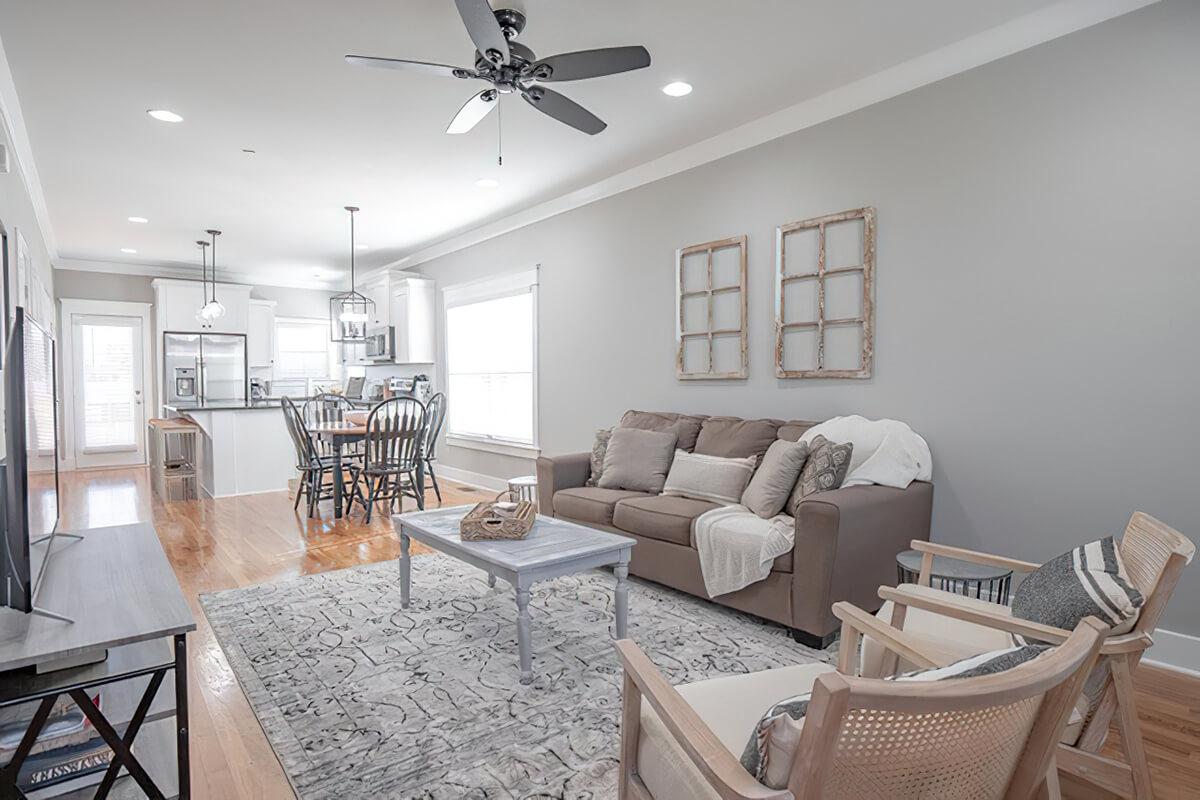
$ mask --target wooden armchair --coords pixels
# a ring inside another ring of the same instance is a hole
[[[843,675],[824,665],[802,665],[672,687],[632,640],[615,643],[624,667],[619,791],[621,800],[856,800],[867,797],[948,799],[961,797],[1026,799],[1036,795],[1058,797],[1054,747],[1071,714],[1073,701],[1094,664],[1105,628],[1097,620],[1087,619],[1052,653],[998,675],[933,682],[894,682]],[[771,704],[811,689],[812,694],[785,789],[770,789],[753,778],[737,759],[758,718]],[[934,664],[905,633],[846,603],[834,607],[847,635],[839,658],[848,665],[864,633],[900,648],[904,655],[926,665]]]
[[[1069,737],[1058,747],[1058,768],[1120,796],[1139,798],[1153,797],[1149,769],[1138,720],[1132,675],[1146,650],[1153,644],[1152,636],[1182,572],[1196,552],[1193,543],[1172,528],[1140,511],[1134,514],[1117,546],[1132,583],[1146,599],[1134,626],[1126,633],[1107,633],[1100,650],[1099,666],[1086,686],[1083,725],[1078,735]],[[924,554],[916,586],[882,587],[878,595],[887,602],[879,615],[890,620],[892,629],[906,629],[910,608],[938,616],[931,626],[929,616],[915,625],[910,623],[906,631],[929,652],[939,653],[940,658],[963,655],[954,648],[988,630],[1055,643],[1067,640],[1069,631],[1016,619],[1007,607],[966,599],[929,587],[933,556],[939,555],[976,563],[1007,567],[1018,573],[1030,573],[1041,565],[924,541],[913,541],[911,546]],[[1098,755],[1115,716],[1127,763]],[[915,664],[910,655],[880,641],[888,651],[882,662],[881,675],[895,671],[899,659]],[[864,644],[864,663],[872,644]]]

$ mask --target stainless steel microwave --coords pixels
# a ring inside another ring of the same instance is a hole
[[[384,362],[394,360],[395,350],[395,340],[394,327],[388,326],[373,329],[367,332],[365,343],[365,352],[367,360]]]

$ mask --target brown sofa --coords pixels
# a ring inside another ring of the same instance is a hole
[[[873,612],[879,607],[878,586],[896,582],[895,556],[914,539],[929,539],[933,488],[931,483],[915,482],[905,489],[876,486],[856,486],[815,493],[805,498],[798,507],[794,550],[777,558],[767,579],[711,600],[788,626],[796,640],[813,647],[826,647],[840,626],[830,610],[834,602],[846,601]],[[538,458],[537,470],[540,513],[636,537],[630,570],[634,575],[707,599],[692,531],[693,519],[717,504],[693,499],[585,486],[590,474],[590,453]],[[622,418],[620,426],[676,432],[680,449],[726,457],[761,455],[777,437],[795,441],[815,422],[706,417],[653,412],[628,411]]]

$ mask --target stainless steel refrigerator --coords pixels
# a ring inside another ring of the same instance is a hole
[[[246,336],[241,334],[165,333],[163,347],[164,405],[195,406],[230,404],[245,404],[247,396],[247,371]]]

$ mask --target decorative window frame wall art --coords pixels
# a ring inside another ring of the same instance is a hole
[[[682,380],[746,379],[748,375],[747,298],[747,236],[743,235],[680,248],[676,252],[676,376]],[[731,316],[730,310],[736,311],[737,324],[727,323],[720,316]],[[732,353],[726,343],[736,341],[737,351]],[[699,369],[696,361],[703,361],[704,369]]]
[[[874,326],[875,208],[865,207],[782,225],[777,228],[776,307],[776,376],[780,378],[870,378],[873,364]],[[792,341],[792,356],[800,356],[803,366],[788,362],[789,334],[806,335],[811,345]],[[839,351],[831,356],[829,338],[832,331]],[[835,240],[834,254],[830,254],[831,231]],[[857,332],[858,347],[848,340]],[[848,240],[858,246],[847,246]]]

